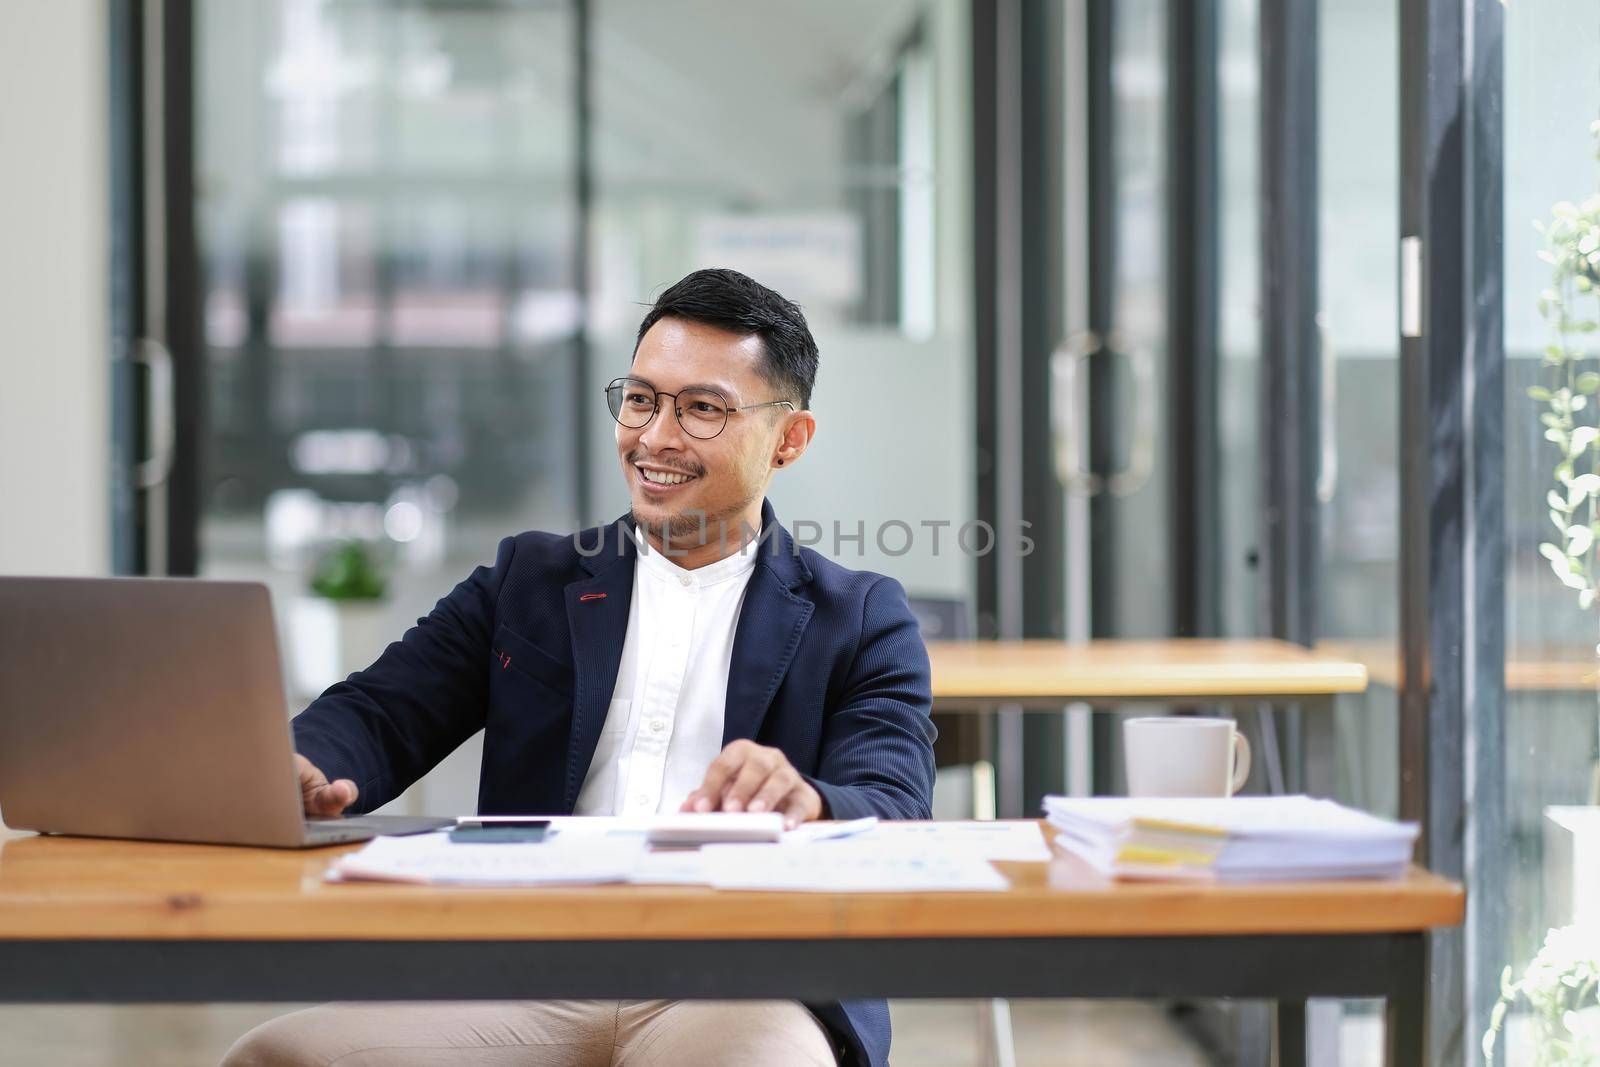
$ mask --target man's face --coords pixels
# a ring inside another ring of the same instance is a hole
[[[771,473],[771,463],[787,421],[788,409],[780,407],[729,415],[721,433],[708,441],[687,434],[674,414],[674,398],[662,396],[658,412],[643,429],[616,425],[617,450],[630,491],[634,520],[651,531],[678,540],[698,537],[703,525],[709,537],[716,539],[722,530],[736,543],[742,519],[757,525],[760,516],[746,514],[764,492]],[[781,399],[759,371],[764,352],[762,339],[668,316],[655,323],[639,343],[629,375],[669,394],[691,387],[709,388],[721,393],[732,408]],[[662,475],[686,477],[672,485],[658,480]]]

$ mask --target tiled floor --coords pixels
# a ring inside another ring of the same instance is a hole
[[[0,1067],[213,1067],[234,1038],[261,1021],[294,1006],[241,1005],[199,1007],[92,1007],[60,1006],[0,1008]],[[1202,1067],[1207,1061],[1158,1007],[1132,1002],[1064,1002],[1028,1001],[1014,1003],[1013,1015],[1018,1067]],[[894,1067],[966,1067],[979,1064],[979,1007],[971,1001],[952,1002],[894,1002]]]

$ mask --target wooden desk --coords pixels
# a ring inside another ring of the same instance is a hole
[[[1419,870],[1402,881],[1223,887],[1109,883],[1074,860],[999,865],[1013,883],[1004,894],[844,894],[718,892],[701,887],[621,886],[511,890],[325,884],[321,874],[340,848],[295,852],[0,834],[0,1002],[190,1002],[522,998],[779,997],[816,1000],[862,997],[1238,997],[1277,1000],[1287,1045],[1280,1063],[1301,1063],[1304,999],[1323,996],[1388,997],[1390,1064],[1421,1063],[1427,931],[1461,923],[1465,905],[1460,887]]]
[[[1595,693],[1600,687],[1600,660],[1592,645],[1549,645],[1508,648],[1505,666],[1506,691],[1513,693]],[[1365,665],[1373,683],[1398,691],[1404,683],[1398,640],[1335,640],[1317,643],[1316,652],[1332,657],[1347,658]]]
[[[1290,783],[1323,796],[1332,794],[1335,748],[1332,711],[1337,696],[1365,691],[1369,670],[1359,659],[1275,640],[1174,639],[1157,641],[1104,640],[1075,642],[1037,640],[928,642],[935,711],[990,713],[1006,705],[1038,710],[1059,710],[1067,703],[1084,703],[1100,709],[1143,704],[1223,706],[1237,710],[1297,706],[1309,713],[1304,717],[1305,781]],[[997,776],[1003,782],[1016,782],[1020,756],[1020,734],[1013,745],[1002,744],[997,755]]]

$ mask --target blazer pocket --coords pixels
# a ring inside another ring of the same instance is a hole
[[[518,672],[532,679],[557,694],[570,699],[574,688],[574,674],[572,666],[547,653],[502,624],[496,630],[492,644],[491,670],[506,670]]]

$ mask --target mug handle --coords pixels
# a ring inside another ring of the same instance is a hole
[[[1230,794],[1237,794],[1244,786],[1248,778],[1251,767],[1251,751],[1249,743],[1244,734],[1236,729],[1233,734],[1233,771]]]

